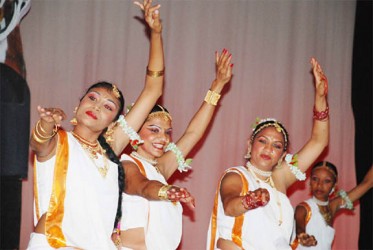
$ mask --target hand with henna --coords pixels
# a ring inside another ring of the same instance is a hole
[[[315,58],[311,58],[312,70],[315,80],[315,87],[317,95],[322,96],[326,96],[328,92],[328,82],[327,78],[324,73],[320,65],[316,59]]]
[[[245,209],[248,210],[254,209],[258,207],[264,206],[269,203],[270,197],[269,193],[267,189],[259,188],[253,191],[249,191],[246,195],[242,197],[242,203]]]
[[[310,235],[304,232],[299,234],[298,233],[297,237],[300,245],[309,247],[311,246],[315,246],[317,245],[317,241],[313,235]]]
[[[167,191],[167,199],[173,202],[177,202],[178,201],[184,203],[190,207],[193,208],[195,208],[195,198],[190,194],[186,188],[182,188],[175,186],[171,186]]]

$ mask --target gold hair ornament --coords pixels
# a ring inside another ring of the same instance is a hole
[[[320,166],[314,167],[312,171],[314,171],[314,170],[322,168],[331,173],[337,182],[337,175],[335,171],[326,165],[327,162],[325,161],[322,162],[324,163]]]
[[[158,111],[150,113],[147,118],[146,121],[148,121],[154,118],[158,118],[162,119],[166,121],[170,121],[171,123],[172,119],[172,118],[170,114],[166,111],[165,110],[161,105],[157,105],[161,110],[162,111]]]
[[[112,91],[116,98],[119,99],[120,99],[120,95],[121,96],[119,91],[116,85],[114,84],[112,84],[113,88],[112,86]]]

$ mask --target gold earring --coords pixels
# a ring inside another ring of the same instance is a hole
[[[117,125],[117,122],[115,122],[111,124],[108,127],[107,131],[105,133],[105,138],[107,142],[111,147],[114,140],[113,136],[114,130],[114,129]]]
[[[79,123],[78,122],[76,118],[75,116],[74,118],[70,120],[70,123],[74,126],[75,126]],[[75,107],[74,111],[72,112],[75,113],[76,113],[78,108],[79,107]]]
[[[278,169],[280,169],[282,164],[282,157],[278,162],[275,168]]]
[[[70,122],[73,126],[76,126],[78,123],[77,119],[75,118],[77,117],[75,117],[71,119]]]

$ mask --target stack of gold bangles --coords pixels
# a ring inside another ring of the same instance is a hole
[[[48,134],[42,126],[39,119],[36,125],[34,131],[33,129],[32,136],[33,138],[36,142],[41,143],[41,144],[46,142],[56,135],[58,130],[58,127],[55,123],[55,126],[53,130],[51,135],[46,135]]]

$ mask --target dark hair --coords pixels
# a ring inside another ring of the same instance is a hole
[[[107,155],[111,161],[117,164],[118,168],[118,184],[119,192],[117,210],[115,219],[114,224],[114,228],[116,228],[121,218],[122,214],[122,192],[124,192],[125,183],[124,185],[125,174],[120,161],[118,157],[110,146],[107,142],[104,136],[103,136],[107,129],[106,127],[99,137],[98,140],[103,149],[105,150]],[[117,120],[122,113],[124,108],[125,102],[122,92],[118,89],[117,89],[115,85],[108,82],[102,81],[103,82],[98,82],[89,87],[85,94],[85,95],[89,92],[94,88],[103,88],[112,91],[114,87],[118,90],[119,94],[119,98],[120,106],[117,114],[114,120]]]
[[[283,124],[278,121],[274,119],[265,119],[257,124],[254,129],[252,133],[250,141],[251,141],[252,144],[256,136],[259,132],[265,128],[269,127],[273,127],[277,128],[277,127],[281,128],[281,131],[278,131],[283,135],[284,141],[284,150],[285,152],[288,148],[289,144],[289,135]]]
[[[122,113],[124,108],[125,102],[122,92],[113,84],[108,82],[102,81],[94,84],[89,87],[82,98],[81,97],[80,102],[86,94],[90,92],[93,88],[103,88],[111,91],[115,88],[117,89],[120,95],[118,99],[120,103],[120,106],[117,114],[114,120],[117,120]]]
[[[122,214],[122,192],[124,192],[125,185],[124,182],[125,178],[125,174],[123,168],[119,159],[110,146],[106,141],[105,137],[101,134],[98,139],[99,142],[103,149],[106,150],[106,154],[107,154],[110,160],[117,164],[118,168],[118,181],[119,193],[117,209],[116,215],[114,223],[114,228],[117,228],[117,226],[121,218]]]
[[[330,162],[326,161],[320,161],[313,165],[311,172],[312,173],[317,169],[323,167],[327,168],[332,174],[335,180],[335,182],[337,182],[338,176],[338,172],[336,166]]]

